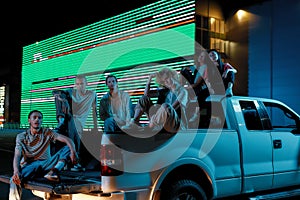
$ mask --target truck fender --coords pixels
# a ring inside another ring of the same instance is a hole
[[[154,194],[158,191],[160,191],[161,187],[164,182],[172,173],[181,168],[183,169],[185,168],[189,169],[190,168],[196,168],[200,170],[204,173],[206,177],[209,182],[210,191],[204,191],[210,196],[215,196],[217,192],[216,189],[216,182],[215,182],[213,170],[207,163],[212,163],[208,157],[203,158],[202,160],[190,157],[191,158],[183,158],[178,160],[171,165],[170,165],[159,172],[156,179],[153,183],[153,186],[151,192],[151,199],[155,199],[156,194]],[[199,181],[198,179],[198,183],[201,183],[200,179]]]

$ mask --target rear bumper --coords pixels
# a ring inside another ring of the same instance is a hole
[[[34,195],[44,199],[49,199],[53,200],[57,199],[72,200],[83,200],[81,199],[88,200],[138,200],[150,200],[149,190],[142,190],[122,191],[110,193],[92,193],[86,194],[82,193],[72,194],[56,194],[38,191],[36,190],[31,190]]]

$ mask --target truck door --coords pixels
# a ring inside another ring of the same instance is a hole
[[[280,187],[299,184],[300,182],[300,139],[300,134],[295,132],[296,128],[296,123],[299,118],[296,113],[289,108],[283,104],[274,102],[263,102],[270,120],[271,126],[270,128],[273,148],[273,157],[274,175],[274,179],[273,184],[275,188]]]
[[[272,186],[273,173],[272,152],[273,148],[270,134],[270,130],[263,130],[263,124],[258,111],[259,106],[257,101],[249,100],[240,100],[235,107],[236,116],[238,121],[241,141],[241,151],[242,155],[241,160],[241,164],[243,167],[244,179],[244,183],[243,187],[244,192],[252,192],[271,188]],[[238,113],[237,109],[241,109]]]

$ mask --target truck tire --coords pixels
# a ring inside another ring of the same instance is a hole
[[[187,200],[185,199],[192,200],[207,200],[206,194],[202,188],[199,184],[192,180],[186,179],[182,179],[184,180],[178,180],[174,182],[174,183],[163,188],[162,189],[161,198],[159,199],[164,200]]]

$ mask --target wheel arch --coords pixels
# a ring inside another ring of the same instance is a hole
[[[174,164],[163,170],[161,172],[157,178],[153,185],[152,192],[152,199],[156,199],[157,195],[154,193],[159,192],[160,192],[163,187],[168,184],[175,181],[175,180],[186,179],[190,179],[194,181],[200,185],[204,190],[206,194],[208,199],[211,199],[214,195],[216,186],[211,172],[209,170],[204,164],[199,161],[193,160],[193,162],[189,161],[190,162],[182,162]]]

